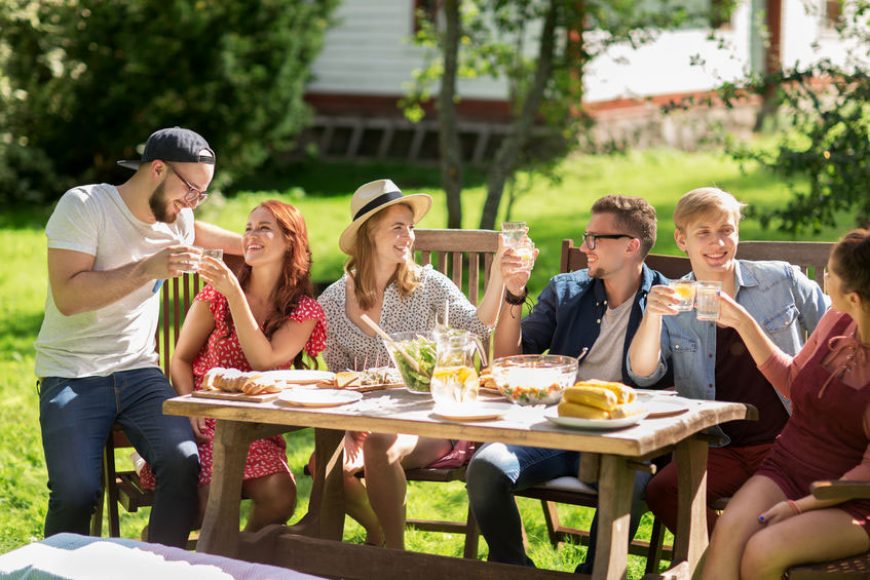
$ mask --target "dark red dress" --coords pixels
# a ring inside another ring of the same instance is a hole
[[[841,313],[828,311],[816,332],[822,331],[814,343],[817,347],[790,382],[790,395],[793,405],[792,416],[757,473],[771,479],[779,486],[789,499],[796,500],[810,494],[810,484],[815,481],[841,479],[844,474],[862,464],[868,448],[868,439],[864,424],[866,410],[870,404],[870,389],[866,383],[849,385],[843,379],[841,374],[826,367],[823,363],[836,348],[865,349],[846,333],[848,328],[854,328],[851,318]],[[847,511],[870,535],[870,500],[853,500],[833,507]],[[867,376],[865,352],[856,357],[853,352],[852,357],[862,367],[850,369],[855,376]],[[849,346],[842,344],[850,340],[854,343]]]
[[[193,363],[194,389],[199,390],[202,379],[208,370],[217,367],[230,368],[246,371],[252,370],[243,352],[234,326],[228,333],[225,315],[229,307],[226,297],[208,285],[194,298],[208,303],[215,322],[215,328]],[[249,447],[244,473],[244,480],[254,479],[281,472],[291,473],[286,461],[286,444],[281,434],[253,441]],[[288,318],[294,322],[301,323],[310,320],[317,320],[316,325],[304,347],[307,354],[313,358],[325,349],[326,325],[324,313],[317,301],[308,297],[303,297],[298,306]],[[199,486],[209,485],[211,479],[213,460],[213,442],[215,431],[215,420],[208,418],[203,433],[209,440],[198,444],[201,468],[199,478]],[[145,465],[140,475],[143,486],[153,489],[156,482],[149,465]],[[293,361],[288,361],[282,368],[290,368]]]

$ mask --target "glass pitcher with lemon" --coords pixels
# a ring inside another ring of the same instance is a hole
[[[454,405],[477,400],[479,385],[478,375],[474,365],[474,353],[479,352],[482,364],[486,364],[485,349],[479,337],[468,331],[456,329],[446,329],[436,334],[436,362],[430,385],[430,391],[435,402],[440,405]]]

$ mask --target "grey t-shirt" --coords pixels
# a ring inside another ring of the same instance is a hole
[[[158,365],[154,340],[159,311],[159,292],[155,292],[153,279],[112,304],[96,310],[65,316],[58,311],[49,286],[45,307],[45,316],[36,344],[36,375],[42,377],[77,378],[91,376],[106,376],[116,372]],[[145,223],[134,216],[113,185],[97,184],[72,188],[60,199],[46,227],[49,249],[71,250],[95,256],[93,271],[111,270],[152,255],[171,245],[192,243],[194,239],[193,214],[190,209],[183,209],[175,223]]]
[[[608,307],[600,323],[600,332],[598,337],[587,355],[579,367],[577,380],[583,380],[596,379],[608,381],[622,381],[622,366],[625,338],[633,302],[630,298],[617,307],[612,309]]]

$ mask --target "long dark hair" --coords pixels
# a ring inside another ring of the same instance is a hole
[[[312,262],[305,221],[300,211],[292,205],[276,200],[267,200],[253,209],[265,208],[274,216],[287,246],[281,277],[272,294],[272,309],[263,324],[263,330],[266,338],[271,340],[272,335],[285,323],[290,315],[298,306],[303,296],[314,298],[311,280],[311,268]],[[251,266],[245,262],[238,275],[238,279],[242,289],[246,291],[252,271]],[[316,360],[309,358],[312,364],[306,364],[304,358],[305,352],[304,347],[295,358],[293,364],[294,368],[309,368],[318,366]],[[227,308],[226,317],[227,327],[232,330],[232,319]]]

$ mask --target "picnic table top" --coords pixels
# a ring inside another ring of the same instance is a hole
[[[484,421],[468,421],[446,420],[433,413],[434,403],[431,397],[409,392],[403,388],[367,393],[357,402],[336,407],[318,408],[292,406],[278,400],[262,402],[248,402],[197,398],[189,395],[174,398],[163,404],[166,414],[211,417],[215,419],[278,425],[392,433],[409,433],[431,437],[470,440],[484,442],[497,441],[513,444],[635,457],[641,457],[677,443],[707,428],[727,421],[754,418],[755,408],[738,403],[682,399],[688,408],[686,412],[673,416],[643,419],[636,425],[620,429],[603,431],[571,428],[554,424],[544,417],[545,407],[510,405],[505,415],[500,419]]]

